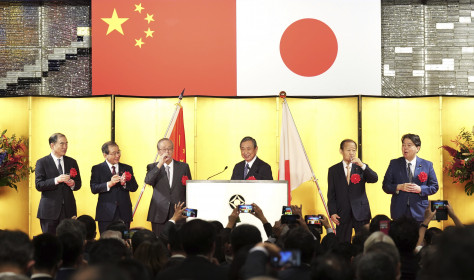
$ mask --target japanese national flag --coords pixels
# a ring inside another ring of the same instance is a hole
[[[381,8],[380,0],[367,0],[361,1],[345,0],[240,0],[237,3],[237,95],[274,95],[283,90],[290,95],[352,95],[356,94],[381,95]]]
[[[282,111],[282,116],[280,140],[279,176],[279,180],[287,180],[289,187],[289,198],[291,192],[303,183],[310,180],[313,176],[312,171],[307,158],[305,150],[292,116],[287,103],[284,99]]]

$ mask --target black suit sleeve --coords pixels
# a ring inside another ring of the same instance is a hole
[[[80,171],[77,163],[76,160],[72,159],[73,158],[69,158],[67,159],[71,161],[71,166],[76,169],[77,175],[73,178],[72,176],[71,179],[73,179],[75,183],[73,191],[77,191],[81,188],[82,184],[81,176],[80,175]],[[69,173],[70,171],[71,170],[67,170],[66,173]]]
[[[328,205],[329,215],[337,214],[337,202],[335,186],[334,174],[333,169],[330,168],[328,172],[328,191],[327,195],[328,199]]]
[[[157,167],[157,163],[152,163],[147,166],[147,173],[145,179],[145,183],[154,187],[160,179],[163,176],[167,176]]]
[[[378,176],[376,172],[371,169],[367,164],[366,167],[364,171],[364,176],[367,183],[376,183],[378,180]]]
[[[100,164],[92,167],[91,172],[91,178],[90,182],[91,192],[94,194],[100,193],[107,192],[107,181],[103,179],[101,180]]]
[[[46,165],[47,163],[44,157],[36,162],[35,173],[35,185],[37,190],[40,191],[50,191],[55,190],[59,187],[55,183],[55,178],[47,178]]]

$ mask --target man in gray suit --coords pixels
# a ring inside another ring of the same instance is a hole
[[[164,224],[174,215],[174,205],[186,201],[186,180],[192,180],[189,167],[187,163],[177,161],[173,160],[172,156],[174,148],[172,140],[165,138],[159,140],[157,145],[159,157],[158,162],[152,163],[147,166],[147,171],[145,183],[153,187],[153,195],[150,204],[147,220],[151,222],[153,232],[158,236],[164,228]]]

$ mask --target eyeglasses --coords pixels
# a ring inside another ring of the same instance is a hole
[[[121,151],[119,149],[119,151],[112,153],[108,154],[111,156],[114,156],[121,155]]]
[[[173,148],[167,148],[163,149],[158,149],[161,151],[169,151],[167,152],[172,151],[173,151]]]

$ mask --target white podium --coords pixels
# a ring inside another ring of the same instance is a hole
[[[198,210],[198,218],[209,221],[216,220],[222,223],[224,227],[227,225],[229,216],[233,210],[232,206],[236,207],[241,204],[247,204],[256,203],[262,210],[269,223],[273,225],[275,221],[279,220],[281,216],[282,206],[288,204],[288,198],[287,181],[255,180],[216,180],[212,181],[204,180],[188,180],[186,186],[187,195],[186,204],[188,208],[193,208]],[[260,220],[251,214],[242,213],[239,215],[241,222],[237,225],[245,223],[254,225],[259,228],[263,240],[267,239],[263,226]]]

